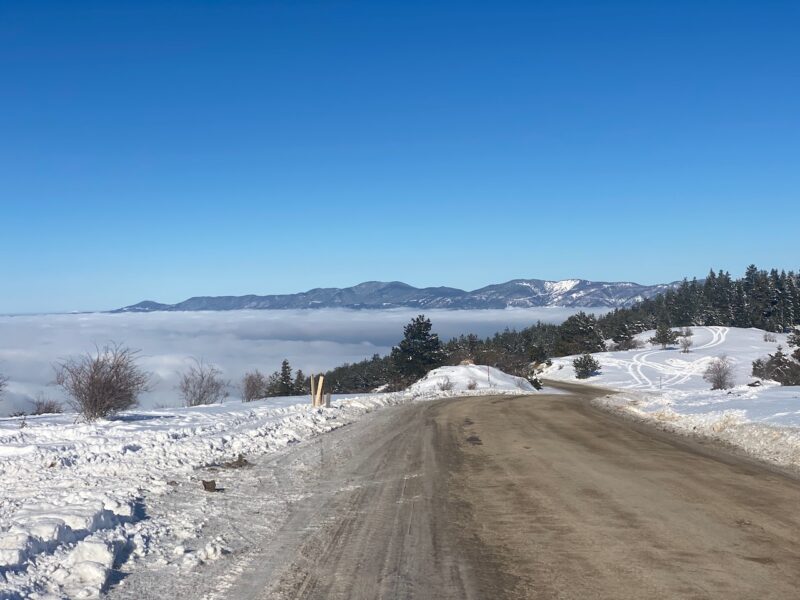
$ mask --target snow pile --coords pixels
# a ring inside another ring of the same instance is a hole
[[[775,342],[765,341],[763,330],[720,327],[693,327],[693,345],[689,353],[683,353],[675,346],[665,350],[658,346],[651,346],[638,350],[598,353],[593,355],[601,365],[601,373],[582,382],[623,391],[602,401],[678,432],[704,434],[736,445],[756,456],[786,466],[800,467],[800,387],[782,386],[768,381],[757,387],[747,386],[755,380],[751,375],[752,361],[775,352],[778,345],[786,346],[786,334],[775,334]],[[720,356],[726,356],[732,362],[735,388],[712,391],[702,376],[709,364]],[[547,379],[577,382],[572,365],[573,356],[553,359],[553,364],[541,375]],[[643,341],[653,336],[651,330],[637,337]]]
[[[488,391],[500,393],[511,392],[519,393],[536,391],[532,384],[524,378],[510,375],[493,367],[480,365],[458,365],[441,367],[431,371],[422,379],[411,386],[408,391],[414,393],[448,392],[461,393],[472,391],[476,391],[482,394]]]

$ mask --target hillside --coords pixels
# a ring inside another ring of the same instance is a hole
[[[693,346],[689,353],[683,353],[676,347],[663,348],[647,344],[640,350],[594,353],[601,366],[600,373],[581,382],[621,391],[606,399],[606,403],[666,427],[690,434],[699,433],[722,439],[766,460],[794,468],[800,468],[800,386],[779,386],[776,382],[765,381],[755,386],[748,386],[756,380],[751,375],[753,361],[775,351],[778,345],[786,346],[787,334],[774,334],[774,341],[764,341],[764,331],[755,328],[693,327]],[[732,363],[734,388],[712,391],[702,376],[711,361],[724,355]],[[542,374],[545,379],[577,382],[572,365],[573,355],[552,359],[552,365]],[[643,342],[653,335],[653,330],[636,336]]]

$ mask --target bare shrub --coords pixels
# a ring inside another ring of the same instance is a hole
[[[437,386],[440,391],[451,391],[453,388],[453,384],[449,378],[449,377],[445,376],[442,380],[437,383]]]
[[[693,332],[691,328],[687,326],[684,326],[680,331],[679,335],[685,338],[689,338],[693,336]]]
[[[136,365],[138,351],[113,343],[101,348],[96,348],[96,353],[68,359],[55,365],[56,376],[55,383],[61,387],[67,395],[69,404],[88,421],[102,418],[137,405],[139,394],[149,389],[150,375]]]
[[[267,397],[268,393],[268,382],[266,376],[257,369],[255,371],[247,372],[243,377],[241,386],[242,390],[242,398],[243,402],[249,402]]]
[[[477,389],[477,381],[474,379],[470,378],[469,380],[468,378],[467,389],[469,390],[473,390]]]
[[[8,377],[0,373],[0,397],[2,396],[7,385],[8,381]]]
[[[763,341],[766,342],[773,343],[777,342],[777,337],[774,333],[770,332],[765,332],[763,335]]]
[[[63,406],[57,401],[47,397],[40,392],[35,399],[31,401],[32,407],[31,415],[57,414],[63,412]]]
[[[679,343],[682,353],[689,353],[691,348],[693,344],[692,338],[688,336],[684,336],[680,338]]]
[[[712,390],[728,389],[734,387],[733,370],[733,366],[729,359],[724,355],[713,360],[707,368],[703,376],[704,380],[712,385]]]
[[[222,372],[213,365],[195,359],[193,364],[189,367],[188,371],[182,374],[178,387],[185,406],[189,407],[213,404],[219,402],[228,395],[226,390],[228,382],[221,378]]]

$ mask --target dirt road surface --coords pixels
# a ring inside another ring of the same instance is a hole
[[[798,482],[698,444],[689,444],[631,425],[590,406],[585,393],[577,396],[552,395],[464,399],[409,406],[372,425],[382,430],[347,461],[336,475],[350,484],[325,501],[324,523],[305,538],[265,593],[264,598],[545,598],[800,598],[800,486]]]
[[[800,482],[700,442],[680,440],[618,418],[591,405],[592,390],[577,388],[576,393],[464,398],[418,403],[380,411],[364,422],[324,436],[326,446],[305,448],[304,462],[319,462],[299,501],[294,502],[290,517],[263,547],[252,547],[233,577],[227,576],[225,592],[214,597],[272,600],[305,599],[637,599],[800,599]]]

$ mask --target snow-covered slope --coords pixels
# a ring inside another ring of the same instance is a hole
[[[750,374],[754,360],[774,351],[780,343],[786,348],[786,335],[777,334],[775,342],[765,342],[763,330],[719,327],[695,327],[691,352],[685,355],[676,347],[665,350],[648,345],[640,350],[598,353],[594,355],[601,365],[601,372],[583,382],[620,390],[624,393],[609,398],[607,402],[620,406],[645,418],[668,424],[676,429],[713,435],[740,446],[758,456],[782,464],[800,467],[800,387],[782,387],[771,381],[757,387],[747,386],[755,380]],[[724,355],[733,363],[735,388],[728,390],[712,391],[702,375],[711,361]],[[576,382],[572,364],[573,356],[553,359],[553,365],[542,374],[544,378]],[[653,332],[645,332],[638,339],[645,340],[652,336]]]
[[[408,392],[417,393],[444,391],[450,391],[454,393],[461,393],[475,390],[484,393],[488,391],[493,392],[532,392],[536,391],[532,384],[526,379],[507,374],[493,367],[481,365],[443,366],[431,371],[422,379],[411,386]]]

